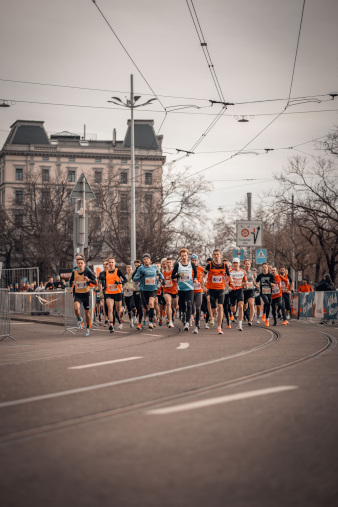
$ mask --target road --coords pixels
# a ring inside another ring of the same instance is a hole
[[[11,331],[16,341],[5,340],[0,343],[1,392],[0,411],[1,507],[37,506],[190,507],[337,506],[338,420],[337,327],[295,322],[286,327],[245,326],[242,333],[233,328],[218,336],[215,327],[197,334],[182,332],[180,323],[174,330],[163,327],[139,332],[125,324],[123,331],[111,335],[102,326],[86,337],[83,332],[61,334],[62,327],[13,321]]]

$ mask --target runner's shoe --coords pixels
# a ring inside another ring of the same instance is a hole
[[[103,327],[107,327],[108,325],[108,321],[106,320]]]
[[[81,316],[79,321],[78,319],[77,328],[77,330],[80,331],[83,329],[83,319]]]
[[[257,318],[256,323],[259,324],[260,324],[260,322],[259,318]]]
[[[129,323],[131,328],[135,327],[134,326],[133,318],[129,320],[131,321]]]
[[[221,328],[219,328],[221,327],[217,328],[217,333],[219,334],[223,334],[223,332]]]
[[[230,321],[233,321],[234,319],[234,318],[233,314],[230,314]]]
[[[118,328],[120,330],[122,330],[123,326],[122,323],[123,322],[119,323]]]
[[[214,325],[214,318],[213,317],[209,319],[210,325],[211,326],[213,327]]]
[[[149,324],[148,328],[151,330],[153,330],[154,325],[152,324],[154,323],[149,322]]]
[[[288,325],[288,321],[286,319],[283,323],[284,326],[287,326]]]
[[[264,322],[266,321],[266,316],[264,313],[262,316],[262,320],[261,318],[262,322]]]
[[[273,326],[277,326],[277,320],[274,320]]]
[[[252,321],[248,321],[248,326],[252,326]]]
[[[231,326],[230,321],[228,325],[227,323],[227,328],[230,329],[231,329]]]
[[[194,329],[193,334],[198,334],[198,328],[197,325]]]
[[[139,322],[137,325],[137,330],[141,330],[142,328],[141,324]]]
[[[209,329],[209,327],[208,323],[205,323],[205,329]]]
[[[112,333],[114,332],[114,328],[113,324],[110,324],[109,327],[109,332]]]
[[[171,328],[175,327],[174,326],[173,322],[171,321],[173,320],[169,321],[168,327]]]
[[[265,319],[265,326],[268,327],[269,327],[269,319]]]
[[[189,322],[186,322],[183,329],[188,332],[189,330]]]
[[[87,326],[85,336],[90,336],[90,328],[88,327]]]
[[[237,327],[238,331],[243,331],[242,324],[240,321]]]

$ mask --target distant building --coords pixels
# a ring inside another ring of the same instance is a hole
[[[65,131],[48,136],[43,121],[18,120],[11,126],[11,130],[0,152],[0,206],[14,214],[17,224],[25,221],[24,197],[28,187],[26,182],[34,175],[35,180],[41,182],[41,188],[48,188],[48,182],[57,181],[60,177],[66,178],[71,191],[80,175],[84,173],[93,190],[109,180],[112,191],[121,203],[119,211],[121,221],[127,222],[130,198],[131,178],[131,134],[130,121],[123,141],[117,141],[115,129],[111,140],[89,140],[79,135]],[[135,176],[137,192],[137,213],[141,212],[145,201],[149,203],[156,195],[162,196],[162,167],[165,161],[162,152],[162,136],[156,136],[153,120],[135,120]]]

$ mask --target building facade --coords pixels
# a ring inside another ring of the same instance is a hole
[[[66,131],[48,136],[43,121],[34,121],[18,120],[11,126],[11,130],[0,152],[0,207],[13,217],[13,224],[19,226],[25,224],[27,209],[27,193],[31,192],[32,184],[39,187],[41,203],[47,204],[51,197],[51,189],[62,180],[66,183],[69,195],[79,177],[83,172],[100,202],[109,197],[111,219],[117,223],[120,231],[126,233],[130,219],[131,163],[131,129],[129,120],[123,141],[117,141],[115,130],[111,140],[89,140]],[[136,203],[136,211],[139,215],[155,200],[160,200],[162,193],[162,169],[165,159],[162,153],[162,136],[156,136],[153,120],[134,120],[135,136],[135,178],[137,198]],[[91,201],[90,206],[98,206],[98,202]]]

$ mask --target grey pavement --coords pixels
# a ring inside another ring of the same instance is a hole
[[[82,332],[62,334],[62,327],[13,320],[11,331],[16,341],[6,340],[0,343],[1,390],[0,397],[0,426],[1,502],[2,506],[112,506],[116,507],[153,506],[223,506],[337,506],[338,411],[337,348],[338,330],[336,326],[294,322],[267,329],[262,325],[237,331],[236,324],[219,336],[215,328],[201,329],[198,335],[182,331],[180,322],[174,330],[163,327],[139,332],[125,324],[122,331],[111,334],[101,326],[87,337]]]

